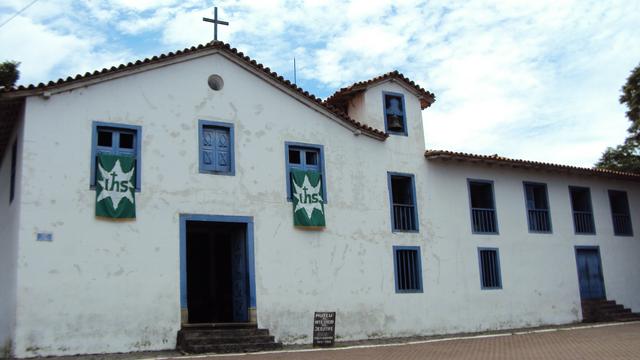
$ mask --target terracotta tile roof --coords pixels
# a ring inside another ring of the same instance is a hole
[[[513,159],[495,155],[482,155],[442,150],[427,150],[423,155],[429,160],[438,160],[442,161],[451,160],[461,161],[491,165],[495,165],[514,168],[541,170],[551,171],[579,175],[596,176],[636,181],[640,181],[640,174],[631,173],[595,168],[588,168],[548,163],[517,159]]]
[[[125,72],[149,65],[160,63],[166,60],[216,49],[230,55],[263,73],[312,102],[322,107],[345,123],[359,130],[364,134],[383,141],[389,136],[383,131],[359,122],[351,118],[342,110],[330,104],[324,102],[319,98],[297,86],[268,68],[245,55],[226,43],[219,41],[213,41],[204,45],[199,45],[137,61],[96,71],[69,77],[35,85],[20,86],[11,88],[0,88],[0,99],[9,97],[13,98],[41,93],[51,89],[92,80],[99,80],[105,76]]]
[[[349,99],[353,97],[357,93],[365,90],[370,86],[386,80],[393,79],[402,81],[417,92],[421,103],[421,108],[424,109],[428,107],[435,102],[435,95],[432,93],[426,90],[396,70],[365,81],[357,82],[349,86],[341,88],[328,98],[327,98],[325,102],[346,110],[346,105]]]

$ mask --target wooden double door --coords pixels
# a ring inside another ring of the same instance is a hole
[[[576,249],[576,258],[580,291],[581,300],[597,300],[606,298],[599,247],[580,247]]]

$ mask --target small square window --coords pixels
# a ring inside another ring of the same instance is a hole
[[[422,280],[420,254],[420,247],[394,246],[394,263],[396,291],[398,293],[415,292],[422,292]]]
[[[113,133],[111,131],[103,130],[98,130],[98,138],[97,145],[103,147],[107,147],[111,148],[112,146]]]
[[[120,148],[129,149],[133,149],[134,147],[134,135],[130,133],[120,133],[120,137],[119,139],[120,141],[119,146]]]
[[[318,153],[314,151],[307,151],[309,152],[305,152],[306,160],[306,164],[309,165],[318,165]]]
[[[299,150],[293,149],[289,149],[289,163],[292,164],[301,164],[301,154]]]

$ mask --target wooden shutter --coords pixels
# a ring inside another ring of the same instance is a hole
[[[230,167],[230,146],[229,129],[219,128],[215,130],[215,145],[214,150],[216,159],[215,170],[222,172],[229,172],[231,168]]]
[[[231,172],[231,142],[229,129],[218,127],[205,127],[202,129],[201,152],[202,166],[204,170],[219,172]]]

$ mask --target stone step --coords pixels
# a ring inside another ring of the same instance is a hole
[[[603,312],[609,315],[615,316],[620,315],[628,314],[631,313],[631,309],[625,308],[621,308],[623,309],[618,309],[612,310],[602,309]]]
[[[618,321],[635,321],[640,319],[627,308],[613,300],[591,300],[582,302],[583,316],[583,322]]]
[[[203,329],[207,330],[216,329],[253,329],[257,328],[257,323],[246,323],[206,323],[184,324],[182,326],[183,329]]]
[[[622,315],[616,318],[616,321],[624,322],[633,321],[640,321],[640,314],[636,313],[628,313],[630,314]]]
[[[243,353],[275,350],[282,349],[282,343],[268,342],[270,343],[237,344],[227,344],[205,345],[192,345],[186,346],[183,350],[189,353]]]
[[[186,342],[189,346],[202,345],[209,345],[232,344],[245,344],[268,343],[274,343],[274,336],[254,336],[232,337],[215,337],[217,338],[204,337],[187,339]]]
[[[596,307],[596,308],[600,310],[613,312],[625,309],[623,305],[617,304],[605,304],[607,305],[603,305]]]
[[[268,329],[259,329],[256,324],[249,324],[245,323],[237,324],[199,324],[188,326],[184,326],[178,333],[177,344],[179,349],[187,353],[243,353],[282,349],[282,343],[276,343],[274,337],[270,335]]]
[[[234,337],[253,336],[268,336],[270,332],[266,329],[260,329],[255,328],[251,329],[235,329],[231,330],[227,329],[184,329],[180,330],[179,335],[182,335],[185,339],[202,338],[204,337],[209,338]]]
[[[592,303],[596,304],[601,303],[613,303],[617,302],[615,300],[601,299],[592,299],[590,300],[583,300],[580,302],[584,303],[588,303],[586,304]]]

